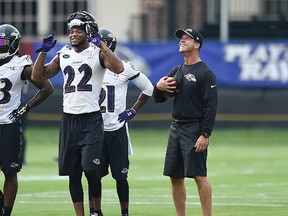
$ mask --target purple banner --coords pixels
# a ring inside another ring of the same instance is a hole
[[[219,87],[251,87],[264,88],[268,87],[279,88],[288,88],[288,41],[249,41],[245,40],[239,41],[229,41],[229,43],[220,43],[218,40],[206,40],[201,49],[200,56],[203,61],[207,63],[217,77]],[[118,43],[116,51],[117,55],[125,61],[130,61],[137,65],[140,70],[147,75],[150,80],[154,84],[163,76],[168,74],[171,69],[177,65],[183,63],[183,57],[178,51],[178,41],[172,41],[168,42],[164,42]],[[58,50],[62,48],[64,44],[59,43],[48,53],[47,62],[53,58]],[[60,73],[51,79],[54,85],[62,85],[63,79]],[[40,43],[34,45],[34,49],[40,46]]]

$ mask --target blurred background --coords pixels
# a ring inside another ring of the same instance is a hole
[[[94,15],[100,27],[110,28],[118,38],[117,55],[125,61],[131,61],[146,74],[153,84],[177,65],[182,63],[183,59],[178,50],[178,40],[173,36],[177,28],[192,28],[201,32],[204,38],[204,43],[200,53],[201,59],[207,63],[213,71],[218,79],[219,101],[217,119],[215,127],[288,127],[288,0],[141,0],[9,0],[0,0],[0,24],[8,23],[14,25],[22,34],[20,53],[31,55],[34,61],[36,57],[35,50],[41,46],[42,38],[53,31],[56,31],[57,45],[48,53],[47,62],[51,60],[62,46],[69,43],[67,32],[66,18],[75,11],[86,10]],[[51,79],[56,89],[55,93],[46,101],[28,114],[29,125],[40,126],[51,126],[58,125],[61,117],[62,109],[62,74],[60,73]],[[171,100],[163,104],[155,104],[152,97],[129,125],[133,127],[166,127],[171,118]],[[127,107],[132,106],[140,91],[131,84],[128,96]],[[26,98],[31,98],[35,91],[34,86],[29,86]]]

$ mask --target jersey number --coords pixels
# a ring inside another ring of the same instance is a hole
[[[12,86],[12,84],[10,80],[6,78],[1,78],[0,81],[0,83],[4,83],[4,85],[1,89],[0,87],[0,92],[4,93],[3,94],[3,96],[0,100],[0,104],[4,104],[10,101],[11,97],[11,94],[8,92],[11,90]]]
[[[84,74],[82,78],[77,85],[78,86],[71,85],[75,77],[75,73],[74,69],[70,66],[65,67],[64,72],[65,75],[69,74],[68,75],[67,81],[65,85],[65,94],[68,93],[75,92],[77,87],[77,91],[92,91],[92,86],[91,84],[87,84],[90,79],[91,79],[92,73],[91,67],[87,64],[82,64],[78,69],[79,72]]]
[[[100,94],[99,98],[100,112],[104,113],[107,112],[114,112],[115,108],[115,86],[109,85],[106,86],[101,88]],[[107,102],[106,106],[102,105],[103,101],[107,98]]]

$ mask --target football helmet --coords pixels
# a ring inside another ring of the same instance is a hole
[[[99,28],[99,31],[98,32],[101,36],[101,40],[105,42],[108,48],[113,52],[115,51],[117,44],[117,40],[113,33],[108,29],[106,28]]]
[[[18,30],[13,26],[9,24],[2,24],[4,25],[0,25],[0,59],[4,59],[8,57],[13,56],[19,49],[20,40],[21,36]]]
[[[98,25],[94,16],[86,11],[79,11],[77,12],[71,13],[67,19],[67,23],[69,31],[72,27],[78,26],[76,27],[78,27],[85,31],[86,34],[91,36],[92,38],[97,32],[98,34]]]

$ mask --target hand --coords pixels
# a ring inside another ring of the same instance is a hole
[[[57,41],[58,40],[53,39],[55,38],[55,32],[52,33],[52,34],[43,38],[43,42],[42,43],[41,48],[37,49],[36,52],[37,53],[41,51],[44,52],[49,52],[55,45]]]
[[[98,47],[100,46],[101,36],[100,34],[96,33],[95,32],[93,39],[92,37],[88,35],[86,36],[89,42],[91,42]]]
[[[157,82],[156,87],[159,90],[164,92],[175,93],[177,90],[177,81],[172,77],[165,76],[163,77]],[[179,85],[178,86],[179,88]]]
[[[209,139],[204,137],[202,134],[197,140],[195,146],[194,145],[195,149],[195,152],[198,153],[202,152],[206,150],[207,150],[209,143]]]
[[[20,107],[19,108],[12,111],[9,115],[9,119],[13,121],[14,122],[18,121],[21,117],[23,115],[28,112],[31,108],[27,105],[29,104],[24,105],[26,106]]]
[[[118,115],[118,120],[120,123],[124,121],[125,121],[125,123],[132,119],[136,114],[136,111],[132,108],[130,109],[128,109],[124,111]]]

